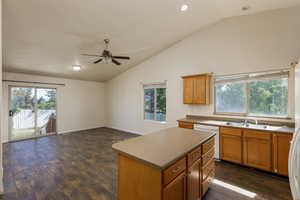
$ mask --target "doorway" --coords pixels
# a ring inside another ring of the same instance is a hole
[[[53,134],[56,134],[56,118],[57,114],[56,103],[57,105],[56,98],[57,90],[53,88],[27,87],[11,86],[9,88],[9,141],[14,141],[37,137]]]

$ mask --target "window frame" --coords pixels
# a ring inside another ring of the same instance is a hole
[[[167,92],[167,86],[166,82],[161,82],[161,83],[143,84],[142,88],[143,92],[142,93],[143,102],[142,113],[142,117],[144,121],[148,121],[158,123],[165,124],[167,121],[167,110],[165,114],[165,119],[166,120],[162,121],[157,120],[157,89],[162,88],[166,89],[165,90],[166,96]],[[154,89],[154,119],[146,119],[145,116],[145,89]],[[166,111],[167,109],[167,97],[166,99]]]
[[[291,101],[290,94],[291,90],[290,77],[290,71],[289,71],[287,76],[286,77],[282,77],[278,76],[262,79],[255,79],[247,81],[247,80],[242,81],[240,82],[245,82],[246,92],[246,111],[245,113],[229,112],[217,112],[217,110],[216,105],[217,107],[216,100],[217,97],[216,92],[216,81],[214,84],[214,114],[217,115],[239,116],[246,117],[264,118],[281,119],[290,119],[291,113],[290,105]],[[255,81],[268,80],[276,80],[281,79],[283,78],[287,78],[287,86],[288,90],[287,97],[288,95],[287,110],[287,115],[283,116],[269,115],[259,115],[251,114],[250,111],[250,103],[249,105],[250,99],[250,83]],[[228,81],[227,83],[233,83],[238,82],[240,81]],[[225,85],[226,82],[224,82]]]

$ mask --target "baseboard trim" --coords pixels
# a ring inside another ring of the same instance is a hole
[[[125,129],[113,126],[104,126],[107,128],[115,129],[116,130],[125,132],[134,134],[139,135],[144,135],[139,132],[134,131],[127,129]]]

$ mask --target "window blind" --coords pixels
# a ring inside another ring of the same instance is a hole
[[[240,74],[232,75],[219,76],[214,79],[215,84],[222,84],[236,82],[248,82],[262,80],[271,79],[288,78],[289,76],[289,72],[291,72],[287,69],[283,69],[285,70],[272,71],[264,72],[257,72]]]
[[[161,82],[159,83],[153,83],[147,84],[143,84],[143,88],[146,88],[144,89],[149,88],[166,88],[166,83],[165,82]]]

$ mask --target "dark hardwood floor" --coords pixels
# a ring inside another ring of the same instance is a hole
[[[2,199],[9,200],[84,200],[114,200],[116,195],[116,156],[111,147],[112,143],[137,136],[132,134],[106,128],[102,128],[63,135],[53,136],[12,143],[4,144],[4,185],[5,193]],[[218,162],[216,166],[216,181],[213,185],[205,197],[206,200],[236,200],[240,199],[279,200],[284,200],[291,199],[288,181],[286,178],[279,177],[255,170],[244,168],[224,162]]]

